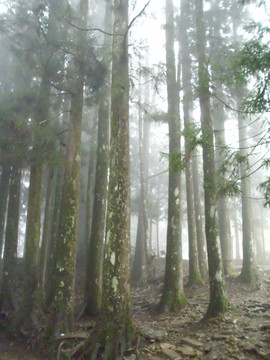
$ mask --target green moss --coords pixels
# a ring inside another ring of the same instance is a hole
[[[203,281],[201,276],[199,272],[195,271],[196,272],[193,272],[189,278],[187,286],[189,286],[196,285],[201,286],[203,285]]]
[[[244,266],[239,276],[238,277],[239,281],[250,284],[256,282],[259,278],[259,276],[258,271],[256,267],[248,267],[244,268]]]
[[[187,305],[188,305],[188,301],[184,294],[183,293],[179,294],[174,294],[171,292],[163,294],[163,295],[160,302],[158,306],[158,311],[161,312],[177,312],[181,310]]]

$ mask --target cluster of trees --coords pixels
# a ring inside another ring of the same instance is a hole
[[[71,331],[74,325],[75,285],[76,274],[84,272],[86,281],[81,286],[84,296],[83,314],[98,316],[96,326],[84,345],[73,354],[74,359],[86,354],[95,360],[102,353],[105,359],[119,359],[136,338],[131,316],[130,285],[144,285],[151,277],[153,255],[152,224],[162,218],[162,209],[167,208],[167,240],[164,286],[159,306],[160,311],[178,311],[187,304],[183,286],[182,257],[182,227],[185,209],[188,227],[189,263],[188,285],[199,285],[210,279],[210,301],[206,316],[210,317],[226,311],[228,304],[224,275],[232,274],[233,247],[238,258],[240,253],[238,203],[242,209],[243,263],[239,279],[252,283],[258,276],[255,255],[263,256],[264,242],[257,236],[255,254],[250,173],[269,165],[269,159],[263,157],[250,164],[251,155],[267,143],[267,129],[255,134],[261,114],[269,110],[269,44],[264,40],[270,29],[254,23],[248,26],[253,38],[242,44],[241,33],[247,7],[234,0],[206,1],[207,11],[203,0],[181,0],[177,6],[170,0],[164,0],[165,12],[166,63],[150,67],[148,51],[143,47],[132,48],[129,41],[131,30],[146,14],[152,2],[132,2],[133,17],[129,18],[128,1],[112,0],[97,2],[89,0],[51,0],[35,1],[7,0],[0,18],[0,47],[5,56],[1,56],[0,123],[1,174],[0,191],[0,251],[3,255],[0,300],[0,311],[11,316],[11,326],[32,331],[41,323],[46,337]],[[168,150],[165,156],[168,167],[168,181],[155,181],[165,175],[157,163],[158,153],[150,160],[151,124],[168,125]],[[226,141],[226,120],[237,119],[239,132],[239,148],[234,152]],[[134,259],[130,261],[130,210],[137,214],[138,221]],[[25,223],[25,232],[22,281],[18,287],[17,277],[20,266],[18,260],[19,230]],[[166,84],[167,111],[158,108],[154,100],[164,89]],[[269,203],[269,178],[260,185],[265,194],[265,203]],[[250,92],[248,80],[255,75],[255,91]],[[233,220],[236,236],[233,244],[230,224]],[[76,257],[79,265],[86,259],[85,268],[76,267]],[[169,193],[164,207],[164,191]],[[249,138],[259,140],[250,146]],[[232,203],[235,211],[230,217]],[[88,167],[87,175],[84,170],[86,163]],[[180,51],[176,55],[176,43]]]

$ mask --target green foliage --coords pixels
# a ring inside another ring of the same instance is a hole
[[[266,207],[270,207],[270,177],[266,177],[268,178],[258,186],[259,190],[261,190],[263,192],[264,198],[264,206]]]
[[[222,154],[222,162],[219,166],[218,173],[218,184],[217,182],[218,190],[218,194],[220,197],[229,196],[236,196],[240,195],[241,191],[240,186],[240,165],[247,163],[248,160],[246,156],[241,155],[240,151],[232,151],[225,146],[223,146],[220,150]],[[229,178],[227,177],[229,173]]]
[[[253,79],[256,81],[250,94],[246,99],[243,106],[245,110],[252,113],[255,112],[264,112],[270,110],[270,77],[269,73],[270,53],[270,42],[269,40],[270,28],[262,25],[251,22],[246,28],[247,31],[253,35],[252,39],[244,43],[244,44],[240,51],[236,51],[232,57],[232,65],[231,69],[233,75],[232,79],[236,86],[252,80]]]
[[[152,83],[156,92],[159,93],[159,90],[160,86],[166,83],[166,68],[165,64],[160,62],[161,63],[155,64],[151,67],[148,67],[144,66],[140,67],[138,75],[139,75],[147,79]]]
[[[169,162],[169,168],[173,170],[175,172],[181,171],[185,169],[185,162],[183,157],[181,153],[173,153],[169,154],[167,153],[161,152],[160,156],[161,158],[161,160],[165,160]]]
[[[183,129],[182,135],[184,136],[187,147],[190,151],[195,149],[198,146],[203,144],[201,131],[201,127],[193,123],[189,123],[191,124],[186,125],[184,131]]]

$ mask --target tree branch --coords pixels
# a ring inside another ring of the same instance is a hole
[[[128,26],[127,31],[129,31],[132,26],[135,22],[144,12],[149,5],[151,1],[152,0],[148,0],[148,1],[143,8],[131,21]]]
[[[73,27],[78,30],[87,32],[90,31],[98,31],[106,35],[113,36],[124,36],[120,34],[116,34],[110,33],[98,28],[82,28],[72,23],[66,18],[63,19],[67,22],[67,23]]]
[[[39,125],[41,125],[49,121],[57,118],[63,114],[71,111],[69,110],[65,110],[61,112],[60,113],[49,118],[41,121],[40,123],[39,121]]]

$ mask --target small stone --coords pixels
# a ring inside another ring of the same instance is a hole
[[[143,335],[147,338],[152,339],[159,341],[163,339],[167,334],[168,333],[164,330],[160,330],[146,329],[142,329],[142,331]]]
[[[195,339],[190,338],[188,337],[184,337],[186,338],[182,338],[181,341],[191,346],[196,347],[202,347],[203,345],[203,344]]]
[[[162,351],[163,354],[166,355],[169,359],[174,360],[181,360],[181,356],[176,352],[172,349],[168,348],[163,348]]]
[[[192,356],[196,355],[196,350],[193,348],[189,346],[185,345],[183,346],[178,346],[176,349],[176,351],[181,353],[183,355],[188,356]]]

